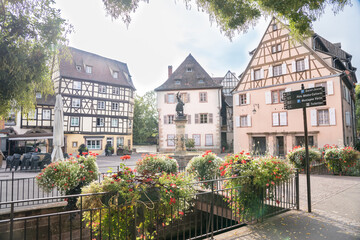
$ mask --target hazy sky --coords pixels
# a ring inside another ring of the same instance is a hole
[[[190,52],[209,74],[214,77],[223,77],[229,69],[239,75],[245,68],[250,58],[248,52],[254,49],[259,43],[271,18],[263,19],[252,29],[245,34],[238,35],[231,41],[220,32],[216,24],[210,22],[207,13],[199,12],[195,6],[189,12],[182,1],[166,0],[150,0],[149,4],[142,2],[136,12],[132,14],[132,21],[128,27],[120,20],[112,21],[110,17],[106,16],[101,0],[57,0],[57,7],[62,10],[62,17],[69,20],[75,30],[69,37],[69,45],[73,47],[127,63],[138,94],[142,94],[157,87],[167,80],[167,65],[172,65],[175,70],[187,56]],[[352,65],[358,68],[357,77],[360,83],[360,1],[356,0],[352,7],[348,6],[340,14],[334,15],[329,8],[319,21],[314,24],[314,30],[323,37],[332,42],[341,42],[343,49],[353,56]]]

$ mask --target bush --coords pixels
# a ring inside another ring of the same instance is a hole
[[[194,149],[195,147],[195,140],[193,139],[186,139],[185,143],[186,149],[190,151]]]
[[[137,172],[143,175],[153,175],[157,173],[160,173],[165,172],[169,174],[172,173],[177,173],[179,168],[178,164],[176,160],[168,156],[164,155],[157,155],[149,154],[151,155],[146,155],[141,159],[136,162],[136,168]]]
[[[295,146],[286,156],[286,157],[290,162],[294,164],[296,168],[301,169],[305,169],[306,165],[305,167],[306,152],[305,147]],[[321,158],[321,154],[317,149],[313,148],[309,148],[309,161],[310,165],[314,162],[320,162]]]
[[[186,167],[186,172],[189,173],[195,177],[196,179],[201,181],[206,180],[210,180],[218,178],[220,176],[220,172],[219,168],[223,161],[221,158],[217,157],[217,155],[216,154],[211,152],[212,151],[207,151],[202,155],[200,155],[192,158],[189,162]]]
[[[85,144],[81,144],[78,149],[79,155],[82,155],[83,153],[84,152],[88,152],[88,149]]]
[[[359,152],[355,150],[351,147],[329,147],[329,148],[325,150],[325,154],[324,157],[327,164],[328,170],[333,172],[335,174],[346,174],[348,170],[352,167],[355,167],[356,163],[357,160],[359,156]]]

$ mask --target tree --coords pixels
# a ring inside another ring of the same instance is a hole
[[[136,95],[135,97],[134,108],[133,133],[133,140],[135,144],[140,144],[147,143],[149,138],[158,136],[158,116],[156,108],[156,97],[154,91],[148,91],[144,96],[140,96]]]
[[[246,32],[252,26],[254,26],[261,16],[268,16],[272,15],[284,20],[288,21],[292,33],[295,38],[300,38],[311,34],[311,30],[312,22],[319,18],[327,5],[332,6],[333,13],[336,13],[343,9],[345,5],[351,4],[350,0],[335,0],[331,1],[319,0],[230,0],[194,0],[199,9],[208,13],[212,21],[216,21],[221,31],[225,33],[229,38],[233,37],[236,32]],[[138,8],[140,1],[148,2],[150,0],[103,0],[106,12],[114,19],[121,17],[124,22],[128,24],[131,20],[130,14]],[[185,4],[189,9],[191,0],[184,0]]]
[[[356,101],[356,106],[355,104],[356,111],[355,116],[356,114],[356,124],[357,136],[359,136],[360,130],[360,85],[356,85],[355,89]]]
[[[65,35],[66,31],[71,29],[67,23],[60,16],[60,10],[52,8],[53,0],[0,0],[0,100],[0,117],[6,117],[11,109],[17,111],[21,109],[26,113],[35,107],[36,99],[36,92],[40,92],[44,96],[53,93],[53,86],[51,78],[52,69],[57,51],[57,46],[61,46],[66,40]]]

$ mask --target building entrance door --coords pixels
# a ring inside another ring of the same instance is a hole
[[[255,155],[265,155],[266,151],[266,138],[264,137],[253,137],[253,150]]]
[[[283,157],[284,155],[284,137],[282,136],[277,136],[276,139],[276,150],[277,156]]]

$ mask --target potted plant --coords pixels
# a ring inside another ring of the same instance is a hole
[[[132,154],[132,150],[131,150],[130,146],[124,146],[124,152],[122,152],[126,155],[131,155]]]
[[[334,146],[326,149],[324,155],[325,161],[327,164],[328,170],[333,172],[333,174],[343,174],[347,172],[349,168],[354,166],[359,156],[359,152],[354,149],[351,147],[343,147],[339,148],[339,147]]]
[[[72,157],[68,159],[63,160],[54,162],[50,164],[39,173],[36,177],[37,184],[45,191],[49,192],[55,188],[56,188],[63,194],[67,195],[80,194],[82,187],[87,185],[91,182],[97,179],[98,175],[98,167],[96,163],[96,154],[92,154],[88,155],[84,151],[84,156],[77,155],[76,158]],[[75,208],[76,198],[69,198],[67,208],[71,209]]]
[[[83,155],[83,152],[88,152],[88,149],[85,144],[81,144],[78,149],[78,150],[80,156]]]
[[[306,156],[306,152],[305,147],[296,146],[286,155],[286,159],[290,160],[289,161],[295,165],[295,167],[301,170],[304,170],[306,166],[305,163]],[[309,153],[309,162],[310,166],[313,162],[320,162],[322,157],[320,152],[315,148],[310,148],[308,149]]]
[[[179,168],[178,164],[176,160],[166,155],[159,155],[149,154],[151,155],[146,155],[141,159],[136,162],[136,169],[139,174],[144,175],[156,175],[154,174],[165,172],[169,174],[173,173],[177,173]]]

